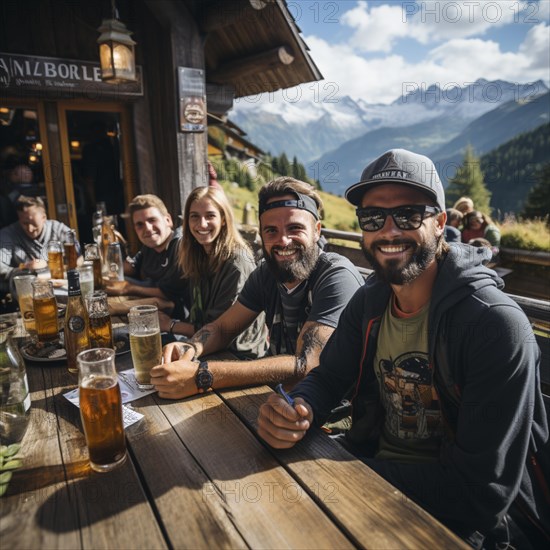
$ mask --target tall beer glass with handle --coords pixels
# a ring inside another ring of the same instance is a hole
[[[48,259],[48,265],[52,279],[64,279],[64,274],[63,251],[64,250],[63,246],[61,242],[56,240],[48,241],[47,249]]]
[[[20,275],[16,275],[13,279],[17,293],[17,297],[22,318],[24,322],[25,329],[32,339],[36,339],[36,331],[33,302],[33,292],[32,283],[36,280],[36,276],[32,274],[22,274]]]
[[[156,306],[148,305],[132,306],[128,314],[129,324],[130,344],[131,352],[136,378],[140,389],[152,389],[153,386],[150,381],[150,372],[151,368],[161,363],[162,350],[158,311]]]
[[[54,293],[52,282],[48,280],[37,279],[32,282],[33,294],[33,307],[38,340],[40,342],[46,343],[51,342],[57,342],[59,338],[57,303]]]
[[[126,445],[124,432],[121,396],[115,365],[115,350],[108,348],[94,348],[80,353],[77,357],[79,369],[79,394],[81,418],[89,452],[91,468],[98,472],[108,472],[122,464],[126,458]]]
[[[108,300],[106,292],[102,291],[95,291],[85,297],[88,311],[90,325],[89,334],[92,347],[98,347],[113,348],[113,331],[111,318],[108,307]]]

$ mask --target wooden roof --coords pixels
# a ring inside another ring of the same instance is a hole
[[[235,89],[235,97],[241,97],[293,87],[299,84],[322,79],[322,75],[309,54],[309,49],[300,36],[300,31],[288,9],[285,0],[190,0],[185,0],[188,7],[197,19],[201,31],[205,33],[205,47],[206,79],[207,83],[232,85]]]

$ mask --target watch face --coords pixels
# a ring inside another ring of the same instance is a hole
[[[209,371],[207,367],[200,367],[197,373],[196,378],[196,384],[198,389],[207,390],[211,388],[213,381],[213,374]]]

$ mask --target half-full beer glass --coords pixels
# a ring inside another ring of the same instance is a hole
[[[150,372],[151,368],[161,363],[162,350],[158,311],[156,306],[149,305],[131,306],[128,315],[129,323],[130,345],[135,374],[140,389],[151,389],[153,386],[150,381]]]
[[[32,282],[33,294],[33,308],[38,340],[41,342],[56,342],[59,338],[58,319],[57,304],[52,283],[51,281],[42,279],[37,279]]]
[[[25,329],[32,338],[36,338],[36,329],[33,302],[33,292],[32,283],[36,280],[36,276],[32,274],[23,274],[21,275],[16,275],[13,280],[16,288],[18,301],[21,314],[24,323]]]
[[[92,469],[98,472],[107,472],[114,469],[126,460],[126,445],[124,433],[121,395],[115,367],[115,350],[107,348],[95,348],[78,353],[77,359],[79,370],[79,394],[81,417],[87,444],[89,450],[90,462]]]
[[[80,274],[80,286],[83,298],[94,291],[94,281],[93,264],[89,261],[85,261],[82,265],[77,268]]]

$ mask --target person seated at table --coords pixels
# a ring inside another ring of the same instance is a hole
[[[133,258],[127,258],[124,263],[124,273],[127,278],[123,281],[112,281],[106,284],[106,292],[110,295],[131,295],[148,296],[169,299],[160,288],[163,283],[174,278],[178,278],[181,274],[177,266],[178,262],[177,253],[179,240],[182,234],[181,227],[174,230],[172,218],[162,200],[153,194],[137,195],[128,205],[127,210],[136,233],[141,243],[142,247]]]
[[[34,271],[38,273],[47,271],[47,246],[49,241],[54,240],[63,241],[67,238],[70,228],[59,221],[47,219],[46,208],[42,199],[38,197],[19,196],[15,204],[18,220],[0,230],[0,293],[14,291],[11,287],[11,281],[14,276],[22,272]],[[78,242],[76,250],[80,250]]]
[[[176,256],[180,276],[159,283],[161,290],[176,303],[175,313],[170,317],[163,313],[159,314],[161,330],[176,336],[190,337],[205,325],[214,321],[233,304],[247,279],[256,267],[252,252],[241,236],[235,224],[232,208],[222,189],[209,186],[195,188],[188,197],[184,208],[183,225],[183,237],[179,241]],[[232,342],[229,348],[233,353],[244,358],[254,358],[264,356],[266,349],[265,316],[260,316],[252,325]]]
[[[475,210],[465,215],[462,232],[462,243],[468,243],[471,239],[483,238],[490,242],[491,246],[498,248],[500,244],[501,235],[499,230],[488,215],[482,213],[479,211]]]
[[[447,215],[447,219],[445,227],[444,237],[447,243],[454,242],[461,242],[461,237],[460,226],[462,222],[463,217],[462,213],[458,209],[450,208],[446,210]]]
[[[154,367],[151,372],[152,381],[162,398],[183,398],[209,389],[284,381],[293,382],[304,377],[307,372],[318,364],[319,354],[336,326],[341,312],[351,297],[363,283],[361,275],[349,260],[337,254],[323,252],[317,244],[320,236],[322,203],[320,196],[311,185],[289,177],[281,177],[263,186],[259,193],[259,217],[264,259],[247,280],[236,302],[216,320],[204,326],[185,344],[168,344],[164,350],[164,364]],[[269,329],[270,357],[249,361],[211,361],[198,363],[197,359],[228,347],[231,341],[250,325],[263,311],[266,315],[266,321]]]
[[[457,210],[462,213],[463,216],[474,210],[474,202],[470,197],[464,196],[458,199],[454,204],[452,208]]]
[[[353,387],[353,425],[341,440],[348,449],[405,494],[477,548],[487,536],[485,548],[527,547],[506,544],[510,505],[519,496],[532,521],[550,521],[550,506],[527,453],[548,450],[548,427],[540,385],[540,354],[529,322],[520,307],[501,291],[504,282],[482,263],[488,258],[487,250],[443,241],[446,214],[444,190],[431,159],[402,149],[388,151],[365,168],[359,181],[346,191],[346,199],[356,206],[364,253],[376,273],[350,301],[320,359],[320,365],[290,392],[293,404],[273,393],[260,408],[257,433],[273,448],[291,448],[304,437],[312,424],[321,425],[333,406]]]

